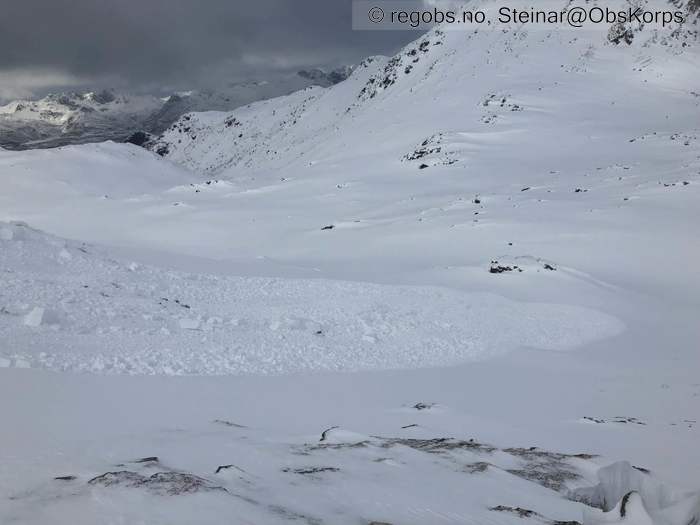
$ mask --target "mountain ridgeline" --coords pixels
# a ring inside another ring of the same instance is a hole
[[[109,89],[85,93],[68,92],[49,95],[39,100],[17,100],[0,107],[0,147],[13,150],[45,148],[110,140],[121,142],[129,140],[138,144],[144,143],[151,134],[160,134],[185,113],[216,110],[227,111],[251,102],[283,95],[314,85],[326,87],[343,80],[352,72],[352,66],[347,66],[327,71],[319,69],[304,70],[269,81],[251,81],[232,83],[214,89],[180,92],[162,98],[154,96],[121,94]]]
[[[550,148],[564,155],[567,149],[597,148],[581,130],[594,114],[607,115],[600,125],[614,121],[621,141],[631,140],[641,125],[643,129],[685,134],[693,141],[698,129],[658,129],[658,123],[668,121],[668,107],[684,106],[690,114],[700,115],[700,26],[698,1],[672,0],[667,7],[685,12],[684,23],[653,27],[635,23],[599,25],[593,28],[502,26],[460,30],[438,25],[391,57],[371,57],[362,62],[347,80],[327,88],[311,87],[280,98],[262,101],[228,112],[184,115],[149,146],[152,150],[199,173],[236,175],[242,171],[315,164],[317,160],[344,152],[381,148],[395,160],[421,168],[469,166],[472,154],[469,137],[498,134],[508,141],[531,142],[535,151]],[[562,1],[548,0],[538,5],[538,9],[562,9]],[[472,7],[491,9],[492,0],[473,1]],[[623,9],[628,3],[619,0],[609,7]]]

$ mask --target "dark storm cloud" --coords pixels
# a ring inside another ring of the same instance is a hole
[[[0,94],[11,89],[39,90],[42,84],[64,84],[87,82],[118,82],[135,89],[180,88],[201,86],[218,82],[309,66],[349,63],[371,54],[389,53],[416,36],[401,32],[352,32],[351,27],[351,0],[4,0],[0,6]]]

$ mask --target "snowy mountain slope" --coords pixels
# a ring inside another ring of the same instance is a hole
[[[21,149],[41,147],[52,147],[74,143],[99,142],[110,139],[122,140],[141,125],[144,115],[150,114],[162,105],[162,101],[156,97],[119,95],[106,90],[98,93],[67,93],[51,95],[36,101],[16,101],[0,107],[0,144],[11,149]]]
[[[21,172],[21,177],[3,179],[4,190],[9,195],[23,190],[35,193],[35,197],[52,196],[58,201],[62,196],[77,195],[82,197],[107,199],[114,197],[123,198],[165,190],[179,184],[188,184],[197,180],[191,173],[163,163],[153,154],[133,145],[120,145],[110,142],[80,146],[68,146],[58,149],[34,151],[30,156],[19,152],[4,151],[0,161],[0,172]]]
[[[302,71],[273,80],[231,83],[216,90],[195,90],[176,94],[163,98],[118,94],[108,90],[98,92],[53,94],[36,101],[14,101],[0,107],[0,145],[13,149],[48,148],[71,144],[77,144],[110,140],[123,141],[138,131],[159,134],[185,113],[194,111],[229,110],[251,102],[287,94],[312,85],[329,86],[342,80],[350,74],[353,68],[347,66],[326,72],[320,69]]]
[[[163,135],[164,158],[128,145],[109,144],[0,154],[0,408],[7,431],[0,432],[0,462],[12,475],[0,477],[0,521],[23,523],[221,523],[235,516],[249,523],[546,524],[550,523],[687,525],[698,519],[700,324],[700,235],[700,159],[697,43],[691,26],[672,35],[636,32],[631,44],[609,42],[606,31],[430,32],[393,58],[368,61],[346,81],[328,89],[314,88],[226,113],[191,113]]]
[[[82,115],[96,113],[140,113],[151,110],[158,105],[157,99],[150,97],[128,98],[122,95],[117,95],[108,89],[97,93],[91,92],[82,94],[76,93],[53,94],[37,101],[14,101],[0,108],[0,115],[6,118],[10,116],[23,121],[39,121],[55,125],[68,125],[80,119]]]
[[[595,147],[585,124],[595,122],[594,115],[607,115],[621,143],[634,138],[638,130],[666,126],[677,108],[697,109],[698,100],[693,87],[698,78],[697,16],[691,10],[690,21],[680,28],[629,30],[636,35],[630,44],[612,42],[610,34],[601,28],[580,31],[519,27],[508,30],[478,29],[471,31],[434,30],[385,63],[379,61],[358,69],[350,80],[332,88],[322,96],[284,98],[226,115],[200,117],[189,115],[164,134],[159,147],[172,159],[204,172],[219,173],[224,167],[297,167],[344,150],[351,156],[356,149],[381,147],[396,160],[406,156],[416,164],[468,166],[471,145],[468,134],[501,139],[505,144],[528,146],[542,158],[543,131],[557,138],[558,152],[547,151],[548,161],[555,154],[565,157],[583,147]],[[692,112],[671,120],[678,129],[659,128],[659,132],[688,134],[692,140],[698,134]],[[440,136],[449,142],[420,162],[414,150],[422,147],[435,150]],[[273,131],[261,141],[258,130],[262,127]],[[563,3],[555,1],[537,7],[561,8]],[[238,125],[231,129],[227,123],[235,119]],[[490,2],[480,2],[472,7],[489,6]],[[261,150],[261,144],[275,145]],[[644,106],[645,112],[632,110]]]
[[[328,87],[346,79],[353,72],[354,66],[344,66],[327,72],[321,69],[301,70],[295,74],[286,76],[275,80],[239,82],[221,88],[217,91],[209,90],[192,91],[173,95],[167,98],[163,107],[148,117],[143,128],[150,133],[158,134],[163,132],[185,113],[209,111],[226,111],[258,101],[285,95],[312,86]]]
[[[240,163],[246,167],[257,166],[266,159],[283,157],[291,155],[294,147],[300,147],[307,138],[306,134],[297,137],[299,119],[305,116],[309,107],[323,107],[323,114],[314,115],[316,125],[331,126],[338,113],[345,109],[333,95],[340,93],[349,96],[372,75],[376,73],[386,59],[382,56],[365,60],[360,64],[351,78],[341,83],[331,92],[316,86],[299,91],[288,96],[255,103],[242,108],[233,114],[211,112],[204,114],[185,115],[164,134],[164,139],[158,141],[153,149],[171,160],[182,163],[189,168],[201,172],[220,172],[223,168]],[[305,133],[317,133],[318,129],[310,129]],[[204,135],[200,141],[197,137],[200,133]],[[209,138],[210,130],[215,136]]]

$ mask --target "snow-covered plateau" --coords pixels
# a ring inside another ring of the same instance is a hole
[[[673,1],[689,18],[682,26],[591,29],[492,28],[467,32],[436,27],[392,57],[369,57],[344,81],[222,112],[187,113],[147,148],[109,142],[42,150],[0,151],[0,524],[244,524],[695,525],[700,522],[700,44],[697,2]],[[561,8],[565,1],[547,0],[541,4]]]

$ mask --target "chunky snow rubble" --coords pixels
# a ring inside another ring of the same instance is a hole
[[[4,283],[0,298],[0,335],[8,349],[26,349],[22,352],[0,352],[4,362],[20,362],[59,370],[141,374],[200,374],[285,373],[309,370],[351,370],[438,366],[488,358],[524,347],[565,351],[621,332],[624,326],[614,318],[598,312],[571,306],[521,303],[486,294],[466,294],[439,289],[316,280],[238,278],[168,272],[115,259],[88,244],[64,241],[34,230],[21,223],[0,223],[0,265],[4,271]]]

